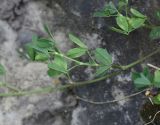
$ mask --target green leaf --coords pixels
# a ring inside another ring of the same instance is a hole
[[[44,29],[48,35],[52,38],[53,38],[53,36],[47,24],[44,24]]]
[[[50,77],[56,77],[61,75],[63,73],[52,69],[49,69],[47,72]]]
[[[119,0],[118,5],[118,9],[120,10],[125,9],[125,5],[126,7],[128,3],[128,0]]]
[[[156,10],[155,15],[158,20],[160,20],[160,10],[158,11],[157,12]]]
[[[149,70],[147,66],[146,68],[144,68],[143,72],[139,73],[137,72],[133,72],[132,75],[132,80],[133,80],[136,87],[138,88],[142,88],[147,87],[153,85],[153,75],[151,75],[151,72],[150,74]]]
[[[95,76],[97,76],[97,77],[104,74],[110,67],[111,66],[100,66],[102,67],[98,67],[96,71]]]
[[[126,32],[128,32],[129,26],[128,24],[127,17],[123,16],[124,15],[119,14],[116,18],[117,25],[123,30]]]
[[[140,73],[134,72],[132,72],[132,80],[135,80],[140,77]]]
[[[117,13],[117,10],[115,6],[111,0],[109,3],[105,5],[104,10],[105,12],[109,12],[110,15]]]
[[[143,71],[144,76],[148,78],[149,79],[152,84],[153,82],[154,77],[153,76],[150,72],[148,67],[145,67]]]
[[[158,104],[159,106],[160,102],[160,94],[158,94],[158,95],[152,98],[152,100],[154,104]]]
[[[111,27],[111,31],[112,30],[119,33],[123,34],[128,35],[128,32],[122,30],[114,27]]]
[[[95,57],[98,63],[99,62],[101,64],[106,66],[107,64],[107,66],[112,64],[112,58],[110,54],[108,53],[106,49],[98,48],[95,50]]]
[[[67,53],[67,56],[71,58],[77,58],[85,54],[87,50],[83,48],[72,48],[74,49],[70,49]]]
[[[118,7],[119,10],[123,9],[124,6],[126,6],[126,3],[123,1],[119,1],[118,6]]]
[[[48,48],[53,46],[54,45],[53,41],[52,41],[48,39],[42,38],[43,39],[38,39],[36,43],[35,43],[38,47],[43,48]]]
[[[0,64],[0,75],[4,75],[6,72],[4,66]]]
[[[152,28],[152,29],[149,36],[151,40],[154,40],[160,38],[160,27],[154,27],[156,28]]]
[[[148,18],[147,17],[138,11],[132,8],[130,10],[132,14],[136,17],[144,18]]]
[[[82,48],[87,48],[87,46],[77,37],[72,34],[69,34],[69,39],[76,44]]]
[[[36,53],[32,47],[30,47],[30,43],[25,46],[27,54],[28,54],[29,58],[33,61],[35,60],[35,57]]]
[[[102,10],[98,11],[93,14],[94,17],[109,17],[113,15],[117,14],[117,10],[114,4],[112,3],[114,2],[110,2],[106,4],[105,4],[104,8]]]
[[[91,65],[97,65],[97,64],[94,60],[90,59],[92,60],[89,60],[88,64]]]
[[[32,38],[32,42],[27,44],[26,45],[26,50],[28,55],[31,60],[35,60],[35,58],[39,60],[38,58],[41,56],[36,57],[37,55],[36,56],[37,51],[39,53],[45,54],[48,58],[49,56],[48,50],[49,51],[54,51],[53,47],[54,43],[54,41],[52,40],[43,38],[39,39],[38,38],[37,36],[33,36]]]
[[[56,55],[54,60],[53,63],[49,63],[48,66],[49,68],[63,73],[67,73],[67,62],[63,57]]]
[[[109,17],[111,15],[107,12],[103,11],[96,11],[98,12],[94,12],[93,17]]]
[[[114,15],[117,14],[117,10],[114,4],[112,3],[114,2],[110,2],[104,5],[106,6],[102,7],[104,8],[102,9],[101,10],[94,13],[93,16],[96,17],[109,17]]]
[[[66,69],[65,69],[58,64],[56,63],[49,63],[48,66],[49,68],[60,72],[63,73],[67,73]]]
[[[135,29],[136,29],[143,26],[146,19],[140,18],[130,18],[129,20],[129,24]]]
[[[38,61],[44,61],[48,60],[49,57],[45,54],[41,53],[37,53],[35,57],[35,60]]]
[[[27,44],[27,47],[35,49],[37,51],[47,55],[48,56],[49,56],[48,49],[46,48],[41,48],[36,45],[32,43],[28,43],[30,44]]]
[[[142,73],[134,72],[132,72],[132,80],[136,80],[136,79],[141,77],[141,73],[142,74],[147,78],[151,81],[150,79],[151,77],[151,75],[149,71],[148,67],[145,67]]]
[[[144,77],[145,76],[147,77],[151,75],[150,74],[148,67],[145,67],[143,70]]]
[[[33,35],[32,37],[32,41],[33,43],[37,41],[38,40],[38,36],[37,35]]]
[[[156,70],[154,74],[154,82],[159,83],[160,83],[160,71],[158,70]]]
[[[157,69],[154,73],[154,85],[159,88],[160,86],[160,71],[158,70]]]
[[[135,83],[136,88],[144,88],[150,86],[151,84],[150,80],[145,76],[143,76],[145,75],[141,73],[140,76],[141,77],[139,77],[134,80],[134,85]]]

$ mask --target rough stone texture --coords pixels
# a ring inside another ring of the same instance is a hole
[[[139,30],[132,33],[129,37],[125,37],[116,33],[111,32],[108,28],[109,25],[114,24],[112,20],[101,18],[93,18],[92,15],[94,10],[100,8],[104,5],[105,0],[57,0],[1,0],[0,5],[0,62],[6,66],[7,72],[6,78],[0,78],[0,79],[17,86],[22,89],[29,89],[42,87],[48,85],[56,86],[54,81],[46,75],[47,65],[40,63],[34,63],[20,57],[21,56],[17,51],[23,48],[25,43],[30,42],[33,34],[37,34],[42,37],[46,35],[43,29],[43,24],[47,23],[53,32],[56,40],[62,51],[67,51],[72,45],[68,40],[67,35],[69,32],[73,32],[82,38],[90,48],[95,48],[101,45],[103,47],[107,48],[113,56],[114,62],[123,64],[124,65],[136,60],[140,56],[154,49],[157,44],[156,41],[151,43],[148,38],[148,31]],[[18,97],[0,98],[0,125],[78,125],[141,125],[142,121],[139,114],[139,109],[143,101],[143,95],[135,98],[106,105],[93,105],[80,101],[76,106],[76,100],[68,91],[64,94],[59,92],[55,93],[25,97]],[[130,74],[126,73],[111,79],[99,82],[101,84],[96,84],[75,90],[74,93],[82,97],[98,101],[103,101],[121,98],[135,91],[130,78]],[[143,0],[141,1],[131,0],[132,5],[140,8],[141,11],[152,17],[152,12],[157,8],[159,4],[158,0]],[[93,78],[91,68],[82,69],[74,71],[72,78],[76,80],[84,80]],[[150,60],[155,64],[159,64],[158,56]],[[134,68],[140,70],[142,66],[138,66]],[[5,89],[3,91],[7,92],[9,90]]]
[[[19,47],[23,47],[25,43],[30,42],[33,34],[37,34],[41,36],[45,34],[43,30],[43,24],[47,18],[54,18],[51,9],[47,8],[43,2],[37,1],[26,2],[19,0],[20,1],[14,0],[16,1],[9,0],[1,1],[0,10],[0,16],[1,14],[0,23],[0,45],[1,43],[0,50],[0,63],[4,64],[7,71],[6,78],[0,78],[4,81],[13,85],[15,85],[21,89],[27,90],[34,89],[50,85],[54,87],[56,83],[52,79],[48,77],[46,73],[47,69],[47,65],[40,63],[34,63],[30,62],[25,59],[21,58],[18,52]],[[0,125],[12,125],[10,124],[19,125],[69,125],[70,123],[71,111],[71,110],[75,104],[75,100],[70,96],[66,96],[63,100],[61,97],[62,94],[59,92],[51,94],[37,95],[25,97],[17,97],[1,98],[0,101],[1,105],[0,106]],[[61,39],[60,35],[66,33],[58,31],[56,33],[56,39],[61,41],[66,39],[65,35]],[[61,45],[62,49],[66,49],[65,45]],[[3,89],[3,92],[7,92],[7,89]],[[50,11],[51,15],[48,13]],[[47,15],[44,17],[42,16]],[[45,20],[42,19],[45,18]]]

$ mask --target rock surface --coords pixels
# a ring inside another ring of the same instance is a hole
[[[48,77],[46,73],[48,67],[44,64],[30,62],[24,58],[22,58],[18,52],[22,47],[23,49],[25,43],[30,42],[33,34],[37,34],[40,36],[46,35],[43,29],[43,25],[44,23],[48,24],[51,29],[54,33],[55,38],[62,51],[67,51],[72,45],[68,39],[68,33],[73,32],[82,38],[90,48],[95,48],[101,46],[107,48],[114,58],[114,61],[125,65],[137,59],[141,54],[145,54],[154,48],[157,43],[151,43],[147,37],[148,33],[147,31],[139,30],[134,32],[128,37],[123,36],[112,32],[107,28],[113,22],[103,18],[93,18],[92,15],[95,10],[102,7],[106,1],[104,0],[56,0],[1,0],[0,9],[0,63],[4,64],[7,70],[6,78],[0,78],[22,89],[29,89],[42,87],[48,85],[56,86],[54,80]],[[95,105],[79,101],[77,105],[74,97],[70,94],[66,92],[65,98],[61,92],[55,93],[21,97],[16,97],[0,98],[0,125],[78,125],[142,125],[143,123],[139,114],[139,110],[144,100],[143,95],[127,100],[105,105]],[[91,100],[102,101],[112,100],[122,98],[126,95],[134,92],[134,88],[131,81],[129,72],[123,74],[111,79],[99,82],[101,84],[96,84],[78,89],[74,91],[77,95]],[[144,0],[140,1],[132,0],[131,4],[140,8],[142,12],[146,13],[151,17],[153,11],[158,8],[159,3],[158,0],[148,1],[150,0]],[[89,68],[80,70],[74,71],[73,78],[83,80],[92,78],[92,73]],[[154,64],[158,64],[159,60],[156,57],[151,60]],[[136,69],[140,70],[142,66],[137,66]],[[5,89],[4,91],[9,91]]]

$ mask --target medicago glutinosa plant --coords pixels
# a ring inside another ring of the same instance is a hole
[[[98,81],[113,77],[120,74],[124,71],[128,70],[132,68],[136,65],[141,63],[145,60],[160,52],[160,48],[158,48],[152,52],[147,55],[140,58],[130,64],[126,65],[115,64],[112,59],[112,57],[106,49],[102,48],[96,48],[95,50],[89,49],[85,42],[78,37],[74,33],[69,33],[68,36],[69,40],[76,46],[64,53],[58,47],[53,35],[47,25],[45,25],[44,28],[48,36],[44,37],[33,36],[32,42],[28,43],[26,46],[26,50],[29,58],[33,61],[39,61],[45,63],[48,67],[48,75],[53,78],[58,77],[62,77],[60,76],[66,77],[68,83],[61,85],[57,87],[48,86],[44,88],[39,89],[35,89],[28,91],[24,91],[18,90],[13,86],[11,86],[5,83],[1,83],[1,85],[13,90],[15,90],[7,93],[0,93],[0,96],[18,96],[36,94],[43,93],[47,93],[61,90],[70,89],[77,87],[88,85],[88,84],[99,83]],[[160,38],[160,28],[152,25],[149,22],[149,18],[137,10],[133,8],[128,6],[128,0],[119,0],[118,6],[113,4],[115,3],[110,2],[105,5],[103,9],[99,10],[94,13],[94,17],[114,17],[116,22],[116,26],[111,26],[111,30],[127,35],[131,32],[139,28],[148,27],[152,30],[151,31],[149,36],[152,40],[155,39]],[[160,88],[160,71],[158,67],[153,74],[149,72],[148,68],[145,68],[143,72],[140,73],[134,72],[132,74],[133,83],[137,89],[147,90],[151,90]],[[72,70],[76,70],[74,69],[83,67],[89,67],[93,68],[95,72],[93,80],[83,81],[78,82],[72,80],[71,73]],[[157,94],[153,96],[149,95],[153,102],[160,105],[160,95]],[[0,75],[4,75],[5,71],[4,67],[0,64]],[[156,17],[160,18],[160,12],[156,11]],[[83,61],[81,57],[86,56],[88,60]],[[115,102],[114,100],[110,102]]]
[[[116,24],[116,26],[110,26],[110,29],[116,32],[123,34],[128,35],[133,31],[140,28],[148,28],[151,30],[149,36],[151,40],[157,39],[160,38],[160,26],[155,26],[155,25],[151,23],[150,18],[143,14],[141,12],[134,8],[128,5],[129,4],[128,2],[130,1],[126,0],[118,0],[120,1],[116,4],[114,4],[111,0],[110,2],[105,4],[105,6],[101,9],[99,10],[94,13],[94,17],[111,17],[115,18]],[[160,21],[160,12],[159,10],[154,13],[155,20],[156,19]]]

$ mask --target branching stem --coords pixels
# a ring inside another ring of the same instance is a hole
[[[122,71],[125,71],[131,68],[147,59],[156,54],[159,52],[160,52],[160,48],[158,48],[158,49],[154,51],[148,55],[143,57],[136,61],[130,64],[125,66],[121,66],[121,69],[123,70],[118,71],[108,74],[105,76],[95,79],[87,81],[79,82],[74,82],[71,84],[69,83],[65,85],[54,88],[51,86],[50,86],[44,88],[31,90],[32,91],[22,91],[16,92],[2,93],[1,92],[0,97],[17,96],[38,94],[43,93],[48,93],[58,91],[63,91],[70,88],[70,89],[78,87],[81,87],[86,85],[93,84],[105,79],[110,78],[114,76],[118,75],[122,73]]]
[[[131,68],[140,63],[151,57],[159,52],[160,52],[160,48],[158,48],[158,49],[154,51],[148,55],[143,57],[136,61],[128,65],[120,67],[122,68],[122,70],[126,70]]]

